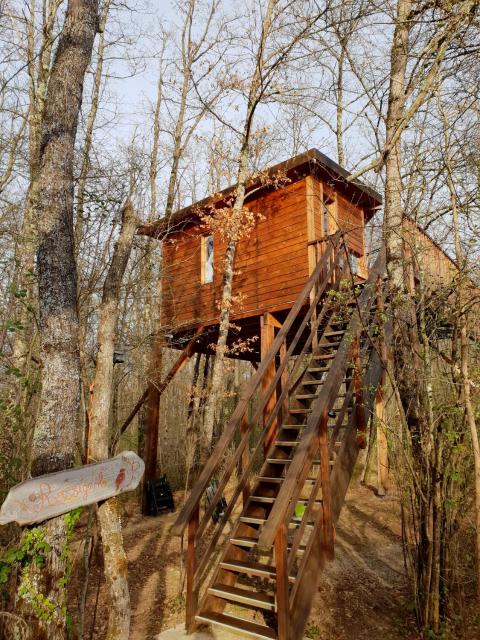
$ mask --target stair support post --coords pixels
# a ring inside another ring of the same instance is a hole
[[[360,338],[358,332],[353,339],[352,351],[353,371],[353,379],[355,403],[355,419],[357,434],[357,438],[359,445],[362,449],[366,447],[366,424],[364,404],[363,394],[362,365],[360,353]]]
[[[328,430],[328,416],[321,418],[319,429],[319,448],[320,470],[322,494],[322,526],[318,533],[322,536],[323,541],[322,545],[325,551],[326,560],[334,560],[334,538],[333,523],[331,503],[330,461]]]
[[[250,460],[250,452],[249,445],[247,444],[241,458],[239,466],[240,468],[239,478],[241,477],[242,471],[248,467]],[[242,439],[249,430],[250,427],[247,415],[245,414],[242,419],[240,425],[240,433]],[[242,491],[242,496],[243,506],[244,508],[250,496],[250,483],[247,481]]]
[[[156,335],[154,339],[150,377],[150,381],[146,392],[140,399],[122,427],[117,439],[128,426],[144,402],[147,401],[147,424],[145,440],[145,453],[144,457],[145,469],[143,484],[143,511],[146,512],[147,505],[146,492],[147,482],[155,479],[157,471],[160,401],[162,394],[178,372],[187,364],[191,357],[197,340],[203,330],[204,326],[200,325],[164,379],[160,382],[160,378],[163,359],[163,350],[165,343],[162,335]]]
[[[193,633],[196,627],[196,623],[195,618],[198,606],[198,587],[195,586],[195,575],[197,567],[196,551],[195,546],[195,539],[199,523],[199,506],[197,506],[188,524],[187,537],[187,546],[186,577],[186,629],[188,634]]]
[[[276,536],[274,545],[276,573],[276,592],[277,614],[277,636],[278,640],[290,640],[289,635],[289,625],[290,621],[289,608],[288,560],[287,551],[287,528],[285,523],[283,522],[278,529]]]
[[[376,292],[377,318],[379,326],[379,349],[382,366],[382,370],[380,384],[375,399],[375,413],[377,421],[377,492],[379,496],[385,496],[388,490],[389,481],[388,445],[385,427],[386,412],[385,397],[386,370],[388,355],[384,329],[385,315],[385,309],[381,279],[379,278],[376,284]]]
[[[275,327],[280,324],[270,313],[265,313],[261,318],[261,358],[263,359],[271,348],[275,339]],[[265,393],[276,374],[275,359],[273,359],[265,373],[262,380],[262,391]],[[264,442],[264,453],[267,453],[273,441],[275,440],[278,428],[278,420],[276,418],[270,426]],[[274,389],[266,404],[263,413],[263,421],[265,425],[276,404],[277,394]]]
[[[280,422],[284,422],[288,414],[289,404],[289,397],[287,393],[284,399],[281,411],[279,418]],[[289,375],[286,365],[281,375],[280,384],[280,395],[288,383],[288,379]],[[287,354],[287,345],[285,340],[282,344],[280,348],[280,360],[282,361],[286,360]]]

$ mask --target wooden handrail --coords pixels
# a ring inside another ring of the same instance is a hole
[[[295,554],[302,540],[306,525],[311,521],[311,517],[319,491],[322,485],[322,479],[320,473],[316,479],[314,484],[310,491],[309,498],[299,526],[295,532],[293,538],[289,551],[289,570],[295,562]],[[338,412],[337,418],[328,444],[328,455],[330,456],[337,438],[347,410],[350,405],[353,398],[353,380],[346,387],[345,396],[341,407]],[[293,500],[287,513],[288,520],[293,512],[295,504],[295,500]],[[357,418],[357,412],[351,414],[351,416],[346,429],[351,428],[352,419]],[[362,349],[362,356],[365,356],[367,351],[371,350],[371,345],[369,344]],[[295,587],[292,592],[292,598],[294,597]],[[302,487],[298,486],[300,495]],[[317,535],[314,531],[311,535]],[[317,448],[317,454],[320,448]],[[302,571],[300,567],[299,574]]]
[[[308,540],[296,574],[296,579],[290,593],[289,603],[290,621],[290,629],[296,638],[303,629],[306,618],[305,614],[310,610],[311,602],[313,597],[312,584],[319,569],[323,565],[327,551],[322,535],[319,535],[323,517],[322,504],[314,516],[314,526]],[[342,446],[331,474],[332,494],[331,514],[333,523],[337,522],[348,485],[359,450],[356,426],[357,416],[356,412],[352,412],[342,442]],[[364,415],[363,419],[367,420],[372,410],[376,386],[380,383],[382,364],[377,350],[370,344],[366,350],[369,354],[367,369],[363,377],[363,385],[366,391],[362,408]]]
[[[308,310],[303,316],[302,322],[290,344],[288,351],[280,353],[281,359],[275,378],[271,382],[269,386],[252,419],[248,421],[244,418],[241,424],[241,438],[234,455],[218,483],[217,491],[210,502],[195,530],[195,536],[188,544],[194,548],[203,540],[203,533],[208,525],[215,506],[222,496],[224,490],[235,469],[245,453],[252,427],[261,416],[268,398],[276,387],[276,383],[280,378],[288,360],[303,332],[332,274],[334,278],[332,286],[333,290],[337,289],[345,275],[345,261],[343,270],[337,273],[337,267],[343,252],[339,250],[331,266],[331,271],[318,288]],[[280,395],[257,439],[256,447],[246,464],[241,470],[233,493],[221,518],[215,527],[213,534],[206,547],[202,549],[202,558],[195,566],[195,571],[190,582],[195,593],[199,590],[209,564],[211,554],[215,548],[225,526],[228,521],[240,495],[244,495],[248,485],[250,475],[254,469],[255,461],[260,458],[264,451],[264,444],[271,425],[278,416],[292,387],[292,380],[295,375],[295,369],[288,373],[283,381],[282,390]],[[309,332],[309,337],[304,343],[298,361],[309,348],[313,332],[315,332],[320,317],[316,317],[316,322]],[[343,244],[343,250],[345,255],[347,245]]]
[[[279,352],[300,311],[308,299],[312,290],[315,286],[320,275],[326,272],[319,289],[325,289],[331,274],[330,270],[326,269],[332,256],[334,249],[338,247],[343,236],[340,231],[330,238],[331,242],[298,297],[277,335],[270,349],[259,365],[257,370],[249,382],[232,416],[226,426],[212,454],[206,464],[190,495],[171,529],[173,535],[182,536],[185,528],[198,508],[200,501],[234,436],[236,431],[245,415],[249,402],[253,397],[270,365]],[[265,406],[285,366],[289,352],[283,361],[269,387],[262,396],[259,404],[262,411]],[[245,432],[247,437],[249,432]]]
[[[333,405],[346,370],[352,349],[352,338],[361,326],[362,315],[368,312],[375,296],[375,289],[374,284],[385,268],[385,252],[381,251],[358,300],[358,306],[352,315],[347,329],[343,337],[320,393],[313,405],[306,427],[269,516],[259,536],[258,545],[260,549],[267,550],[273,545],[278,529],[285,521],[289,510],[296,499],[300,487],[302,487],[317,446],[318,428],[322,421],[326,421],[328,412]]]
[[[359,417],[359,410],[352,411],[342,440],[342,444],[329,478],[331,488],[330,527],[337,522],[360,447],[358,436],[358,423],[366,423],[372,413],[377,389],[382,379],[382,372],[385,362],[381,347],[377,347],[368,332],[372,320],[370,316],[368,324],[363,326],[361,352],[362,366],[365,370],[361,382],[364,393],[360,407],[363,415]],[[300,636],[305,624],[306,614],[310,609],[313,597],[312,582],[329,554],[328,541],[328,532],[325,527],[323,503],[314,512],[312,507],[318,488],[318,482],[309,497],[309,504],[303,516],[301,525],[307,521],[315,522],[302,557],[295,575],[295,582],[291,589],[288,606],[290,618],[289,625],[292,637]],[[385,340],[389,340],[391,332],[391,316],[384,327]],[[352,379],[349,386],[351,391],[349,399],[345,398],[344,407],[352,401],[354,383]],[[292,552],[295,545],[295,536],[291,546]],[[378,304],[377,316],[382,313]],[[289,566],[293,559],[289,557]]]
[[[251,428],[261,416],[265,404],[283,373],[286,364],[313,313],[320,298],[324,291],[328,279],[325,280],[318,290],[293,339],[290,344],[288,351],[284,354],[274,377],[264,396],[264,401],[259,403],[253,417],[248,423],[248,428],[244,430],[234,456],[219,482],[217,490],[204,514],[196,532],[195,543],[199,542],[214,510],[216,504],[220,499],[233,471],[244,454],[247,446]],[[195,588],[199,587],[204,570],[208,567],[209,555],[215,547],[240,495],[244,493],[256,459],[260,456],[268,432],[273,422],[278,417],[287,397],[291,394],[291,390],[295,383],[291,384],[297,370],[295,366],[288,374],[282,386],[282,390],[257,440],[256,447],[246,465],[242,468],[240,477],[223,516],[217,525],[214,533],[207,546],[203,551],[203,557],[197,568],[194,583]],[[303,354],[308,350],[312,340],[312,330],[307,338],[297,359],[297,364],[299,363]],[[333,284],[333,289],[337,289],[345,273],[344,269]],[[339,251],[331,268],[336,269],[341,255]]]
[[[197,328],[188,343],[184,348],[164,379],[158,385],[154,383],[157,388],[158,395],[161,396],[169,384],[190,358],[193,352],[193,348],[197,340],[203,331],[205,325],[201,324]],[[117,432],[111,444],[110,449],[111,453],[114,453],[118,444],[119,440],[135,417],[136,415],[147,399],[149,391],[148,387],[139,399],[119,430]]]
[[[201,522],[197,533],[197,537],[201,536],[214,510],[215,506],[222,496],[223,491],[234,468],[243,453],[248,442],[248,436],[252,427],[261,416],[267,401],[276,387],[278,382],[283,375],[285,367],[307,325],[320,298],[324,291],[327,284],[327,278],[316,292],[316,294],[307,312],[304,316],[288,349],[281,360],[274,376],[257,405],[255,413],[248,423],[248,429],[245,430],[239,443],[234,457],[229,468],[225,470],[222,478],[218,484],[217,490],[210,502]],[[298,370],[302,355],[308,350],[312,341],[312,332],[310,332],[295,365],[282,386],[281,392],[264,425],[264,433],[269,430],[274,420],[278,418],[283,404],[292,391],[299,379],[292,384],[292,380],[295,376]],[[343,270],[332,288],[338,287],[340,279],[344,274]],[[337,266],[341,254],[339,253],[334,262],[334,267]],[[318,323],[326,310],[326,306],[321,315],[317,319]],[[263,442],[265,433],[261,434],[261,441]]]

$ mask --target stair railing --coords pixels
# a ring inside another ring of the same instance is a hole
[[[327,287],[339,288],[341,280],[345,277],[348,253],[343,234],[338,233],[331,237],[322,257],[298,297],[278,333],[270,349],[249,382],[218,442],[172,528],[172,534],[181,536],[188,527],[188,541],[186,567],[186,606],[187,628],[193,628],[200,587],[208,572],[213,552],[241,494],[245,502],[248,497],[249,480],[257,462],[263,459],[263,445],[271,426],[281,413],[291,387],[298,372],[298,366],[288,373],[287,363],[300,341],[301,349],[298,361],[307,353],[323,313],[316,317],[317,306]],[[226,496],[227,506],[217,524],[212,524],[211,517],[228,484],[232,479],[236,470],[240,470],[231,496]],[[275,375],[268,386],[260,393],[253,415],[249,420],[249,409],[272,363],[278,362]],[[264,423],[251,456],[249,451],[250,439],[255,425],[261,423],[263,418]],[[283,387],[269,415],[264,417],[264,410],[277,389],[280,379]],[[213,477],[217,480],[217,491],[206,507],[204,497]],[[301,317],[302,319],[287,348],[287,337],[294,329],[294,322]],[[207,540],[207,530],[212,536]]]
[[[294,587],[277,590],[277,609],[288,613],[278,619],[278,639],[283,640],[297,636],[310,608],[309,599],[305,594],[304,584],[310,589],[325,559],[333,557],[333,525],[339,513],[338,499],[332,504],[331,486],[330,455],[333,440],[328,438],[328,415],[334,404],[348,369],[352,370],[352,379],[348,385],[341,412],[343,417],[338,416],[334,429],[338,433],[341,422],[350,403],[354,407],[348,423],[351,431],[355,431],[355,442],[358,447],[358,427],[362,428],[365,423],[365,411],[371,407],[363,395],[364,383],[363,367],[370,364],[366,356],[374,351],[369,346],[367,332],[369,327],[371,308],[378,294],[377,282],[385,270],[385,255],[382,250],[357,301],[357,308],[354,310],[319,395],[312,405],[308,421],[269,516],[260,533],[258,544],[260,549],[283,548],[285,535],[313,464],[315,456],[319,456],[320,470],[311,492],[298,529],[289,550],[275,558],[277,576],[286,574],[288,581],[305,527],[314,524],[298,571]],[[321,504],[317,506],[317,499],[321,488]],[[300,591],[303,598],[297,597]]]
[[[314,525],[296,573],[296,579],[289,593],[288,606],[289,625],[287,638],[301,637],[302,633],[313,598],[318,574],[326,559],[333,559],[333,550],[328,544],[325,534],[325,514],[322,507],[310,519],[314,519]],[[330,473],[330,483],[332,488],[330,504],[331,519],[333,524],[337,523],[361,444],[359,437],[359,414],[355,409],[350,416],[345,431],[340,450]],[[362,350],[363,363],[367,366],[361,380],[364,391],[361,406],[362,415],[361,422],[367,422],[373,412],[376,391],[381,382],[384,363],[377,348],[371,348],[371,344],[366,344]],[[356,409],[353,392],[349,402]],[[284,639],[279,635],[279,640]]]

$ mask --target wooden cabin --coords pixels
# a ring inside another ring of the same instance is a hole
[[[413,291],[418,282],[418,272],[421,267],[424,274],[426,289],[432,291],[444,287],[449,288],[458,276],[458,268],[456,263],[414,220],[404,216],[403,225],[404,255],[409,267],[410,279],[410,285]]]
[[[380,195],[359,182],[347,182],[347,172],[315,149],[272,167],[248,185],[246,207],[260,217],[249,235],[238,242],[233,287],[235,305],[231,311],[230,347],[237,340],[251,340],[248,351],[231,351],[228,355],[259,362],[182,508],[171,530],[174,535],[187,536],[186,565],[186,629],[192,633],[201,623],[219,626],[262,640],[297,640],[302,637],[324,563],[334,558],[335,529],[361,446],[365,446],[366,426],[375,412],[384,421],[383,385],[392,331],[391,299],[386,274],[387,255],[383,245],[367,274],[364,227],[381,203]],[[161,384],[150,383],[148,430],[146,441],[146,480],[155,478],[159,395],[192,352],[208,353],[217,336],[225,242],[203,222],[214,209],[231,206],[234,186],[180,211],[170,219],[143,227],[140,232],[163,240],[162,310],[164,329],[170,333],[170,345],[183,348],[179,358]],[[414,222],[406,220],[404,227],[405,257],[411,260],[407,276],[415,288],[419,265],[428,272],[432,288],[452,283],[456,266]],[[379,491],[384,492],[388,467],[386,439],[381,428],[378,432]]]
[[[236,328],[231,334],[230,343],[247,339],[251,350],[240,355],[243,359],[260,360],[260,345],[254,341],[261,331],[261,320],[267,312],[281,322],[291,308],[313,269],[326,240],[338,230],[344,231],[351,258],[351,267],[359,279],[367,278],[367,266],[364,231],[365,226],[381,203],[381,197],[375,191],[359,182],[347,182],[348,172],[316,149],[307,152],[271,167],[248,185],[245,206],[260,217],[251,233],[239,241],[236,254],[233,293],[235,301],[230,318]],[[175,213],[168,222],[162,220],[142,228],[139,232],[163,240],[163,265],[162,318],[166,333],[170,336],[170,346],[182,347],[200,323],[207,328],[196,348],[202,351],[215,341],[219,314],[218,303],[221,298],[223,257],[225,252],[225,242],[218,234],[210,234],[201,217],[214,209],[230,205],[234,186]]]

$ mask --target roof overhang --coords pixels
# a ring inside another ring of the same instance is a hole
[[[335,188],[342,191],[350,201],[364,210],[366,223],[382,204],[382,198],[378,192],[357,180],[348,181],[351,173],[313,147],[313,149],[270,167],[254,177],[247,183],[245,202],[251,202],[269,190],[282,189],[281,184],[269,183],[268,178],[286,176],[290,182],[294,182],[308,175],[315,175]],[[176,232],[191,224],[198,222],[200,212],[212,207],[218,208],[226,205],[234,194],[237,185],[233,185],[220,192],[179,210],[172,215],[169,219],[161,218],[157,221],[142,225],[137,230],[138,234],[161,238]]]

